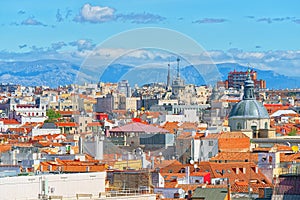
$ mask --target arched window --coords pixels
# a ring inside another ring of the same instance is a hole
[[[237,130],[241,130],[242,128],[241,123],[239,121],[237,124]]]

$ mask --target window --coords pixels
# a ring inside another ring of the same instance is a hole
[[[213,141],[209,141],[209,146],[213,146]]]
[[[212,152],[209,152],[208,154],[208,158],[211,158],[212,156]]]
[[[237,130],[241,130],[242,128],[240,121],[237,125]]]
[[[268,124],[269,123],[265,122],[265,129],[268,129]]]

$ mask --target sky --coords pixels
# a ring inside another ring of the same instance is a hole
[[[0,2],[0,33],[1,37],[0,60],[5,61],[51,59],[62,59],[74,62],[82,62],[95,48],[127,31],[151,27],[172,30],[175,34],[180,34],[199,45],[212,59],[214,63],[227,62],[237,62],[241,64],[246,64],[250,63],[253,67],[265,70],[269,70],[290,76],[300,76],[300,53],[299,44],[300,22],[299,1],[255,0],[238,1],[234,0],[144,0],[96,0],[92,1],[72,0],[47,0],[43,1],[35,0],[12,0]],[[101,52],[106,56],[122,49],[131,48],[135,38],[141,37],[153,39],[151,33],[142,35],[132,34],[132,38],[128,41],[124,40],[116,45],[103,48]],[[196,51],[185,56],[189,59],[200,59]],[[172,45],[180,48],[182,44],[174,38]],[[166,43],[164,37],[160,40],[156,38],[158,43]],[[188,54],[188,49],[184,48],[185,53]],[[147,59],[154,59],[150,55]],[[143,52],[142,56],[148,53]]]

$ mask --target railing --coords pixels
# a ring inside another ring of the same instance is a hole
[[[279,171],[279,175],[289,174],[294,175],[300,175],[300,166],[298,165],[293,165],[289,167],[281,167],[281,170]]]
[[[141,189],[127,188],[125,189],[113,190],[107,191],[106,190],[105,195],[106,197],[110,197],[127,196],[135,196],[143,194],[150,194],[150,188]]]

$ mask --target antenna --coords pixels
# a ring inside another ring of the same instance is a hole
[[[167,81],[167,89],[166,87],[167,91],[170,87],[170,63],[168,63],[168,68]]]

